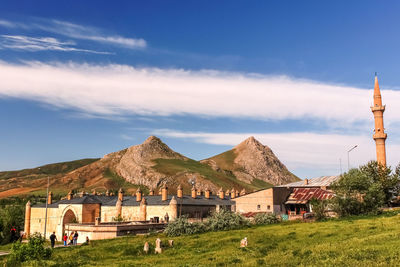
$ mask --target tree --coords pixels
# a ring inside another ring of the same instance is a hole
[[[348,172],[342,175],[339,180],[332,184],[332,188],[337,196],[333,200],[333,208],[340,216],[353,215],[375,212],[381,207],[386,204],[389,204],[392,199],[398,192],[398,187],[400,176],[400,165],[396,168],[395,172],[392,172],[391,168],[380,165],[376,161],[372,161],[367,164],[356,169],[352,169]]]
[[[1,229],[0,238],[0,242],[1,244],[5,244],[11,242],[11,229],[14,228],[16,229],[16,232],[19,236],[19,231],[23,230],[24,222],[24,208],[23,206],[15,205],[10,205],[3,208],[0,208],[0,231]]]

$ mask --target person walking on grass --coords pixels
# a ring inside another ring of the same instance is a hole
[[[63,237],[64,245],[65,246],[67,246],[68,237],[67,233],[64,233]]]
[[[74,245],[77,245],[78,236],[79,236],[77,231],[76,231],[73,237]]]
[[[51,248],[54,248],[55,244],[55,242],[57,239],[56,234],[55,236],[55,232],[53,232],[51,236],[50,234]]]

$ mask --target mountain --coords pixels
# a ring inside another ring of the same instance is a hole
[[[233,174],[237,179],[256,186],[262,181],[275,185],[285,184],[300,180],[300,179],[289,171],[286,167],[275,155],[269,147],[262,144],[253,137],[252,136],[230,150],[200,162],[204,164],[207,164],[215,170],[221,172],[228,172]]]
[[[129,193],[133,193],[139,186],[145,192],[151,189],[156,189],[166,182],[173,193],[178,185],[182,185],[184,192],[189,194],[193,181],[198,189],[208,188],[215,192],[221,187],[225,190],[233,188],[240,190],[244,188],[249,191],[298,180],[298,178],[289,172],[286,168],[276,157],[268,147],[264,146],[253,138],[249,138],[231,150],[211,158],[199,162],[186,157],[174,151],[155,136],[151,136],[141,144],[108,154],[100,159],[89,159],[64,163],[52,164],[33,169],[9,172],[0,172],[0,198],[20,194],[44,194],[47,183],[47,178],[50,178],[50,187],[52,192],[58,194],[65,194],[70,190],[103,191],[108,189],[115,190],[122,186]]]

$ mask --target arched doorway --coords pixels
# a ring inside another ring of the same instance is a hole
[[[65,212],[62,223],[62,229],[63,229],[62,233],[65,233],[66,230],[68,231],[67,235],[68,233],[69,235],[69,230],[70,229],[65,229],[65,225],[70,223],[74,223],[78,221],[77,220],[75,213],[70,209]]]

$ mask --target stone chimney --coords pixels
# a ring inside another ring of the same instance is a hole
[[[31,218],[31,203],[29,200],[26,204],[25,216],[25,220],[24,231],[26,235],[27,239],[28,238],[30,234]]]
[[[246,190],[243,188],[240,193],[240,196],[246,195]]]
[[[234,199],[236,195],[236,193],[235,189],[232,188],[231,192],[230,193],[231,199]]]
[[[48,205],[52,204],[52,201],[53,193],[50,191],[48,194],[48,200],[47,204],[50,204]]]
[[[224,191],[222,189],[222,187],[221,187],[218,193],[220,199],[224,199],[225,195]]]
[[[67,200],[72,200],[73,198],[73,194],[72,190],[68,192],[70,193],[67,194]]]
[[[177,189],[177,196],[178,198],[182,198],[183,196],[183,192],[182,187],[180,184]]]
[[[240,195],[238,190],[235,190],[235,196],[238,197],[240,196],[238,195]]]
[[[209,199],[210,197],[210,191],[207,187],[204,194],[206,199]]]
[[[152,196],[154,195],[154,189],[152,189],[149,191],[149,195]]]
[[[309,180],[306,178],[304,181],[304,185],[308,185],[309,184]]]
[[[197,189],[197,195],[199,196],[203,195],[203,193],[200,188],[198,191]]]
[[[147,202],[145,198],[143,197],[140,203],[139,217],[139,221],[146,221],[147,215]]]
[[[136,201],[139,202],[142,200],[142,192],[140,188],[140,186],[136,191]]]
[[[116,203],[116,217],[122,217],[122,200],[118,198],[117,202]]]
[[[225,193],[226,196],[229,196],[230,194],[230,190],[228,188]]]
[[[158,195],[162,195],[162,188],[160,188],[158,192]]]
[[[178,206],[177,201],[173,195],[172,198],[169,204],[170,211],[169,216],[170,216],[170,220],[175,220],[178,216]]]
[[[120,188],[118,192],[118,200],[123,201],[123,193],[124,193],[122,188]]]
[[[168,188],[165,183],[164,186],[163,185],[161,192],[162,190],[162,201],[166,201],[168,198]]]
[[[105,194],[106,196],[110,196],[110,193],[108,189]]]
[[[192,198],[196,198],[196,188],[193,186],[191,190],[191,194]]]

